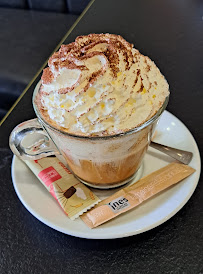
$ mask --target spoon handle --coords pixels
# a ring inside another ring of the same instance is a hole
[[[170,147],[160,144],[153,142],[152,143],[151,141],[150,146],[164,153],[181,162],[185,164],[189,164],[193,156],[193,153],[191,152],[178,149]]]

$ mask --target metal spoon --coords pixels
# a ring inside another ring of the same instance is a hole
[[[193,156],[193,153],[191,152],[186,151],[170,147],[160,144],[153,142],[152,143],[151,141],[150,146],[164,153],[181,162],[185,164],[189,164]]]

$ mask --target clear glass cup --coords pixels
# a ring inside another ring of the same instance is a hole
[[[16,127],[12,132],[10,136],[10,148],[16,155],[23,159],[31,159],[35,160],[52,155],[62,155],[69,168],[78,179],[87,185],[98,188],[113,188],[127,183],[133,179],[142,162],[144,156],[150,143],[152,134],[160,116],[166,108],[168,101],[168,96],[163,105],[153,117],[140,126],[121,134],[113,135],[103,137],[87,137],[70,134],[54,127],[45,120],[40,113],[35,102],[36,95],[40,87],[40,81],[34,90],[33,99],[33,105],[37,118],[32,120],[26,121]]]

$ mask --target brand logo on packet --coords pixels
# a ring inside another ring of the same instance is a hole
[[[51,166],[41,171],[38,175],[39,178],[44,182],[47,187],[49,187],[49,185],[57,180],[62,178],[60,174]]]
[[[114,213],[117,213],[130,206],[130,205],[127,199],[123,197],[120,197],[116,199],[107,204]]]

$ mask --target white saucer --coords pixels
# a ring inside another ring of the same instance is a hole
[[[53,197],[51,196],[40,182],[25,164],[15,156],[13,157],[12,168],[12,177],[15,190],[19,198],[28,211],[39,220],[48,226],[66,234],[78,237],[94,239],[108,239],[125,237],[141,233],[151,229],[161,224],[166,221],[178,212],[187,202],[193,193],[198,183],[200,172],[200,157],[197,145],[193,137],[184,124],[166,110],[163,114],[157,127],[157,132],[155,136],[155,141],[174,147],[186,150],[193,152],[194,156],[190,164],[190,166],[196,169],[196,172],[181,182],[153,198],[145,202],[138,207],[104,224],[97,228],[91,230],[79,219],[72,221],[65,215]],[[171,158],[149,147],[141,168],[138,172],[137,178],[148,174],[164,166],[173,161]],[[116,191],[114,190],[94,190],[97,195],[103,198]]]

